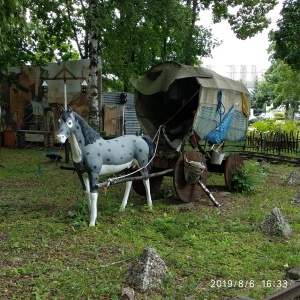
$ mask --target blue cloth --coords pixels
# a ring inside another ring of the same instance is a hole
[[[224,141],[231,123],[233,115],[236,109],[236,105],[234,105],[226,115],[217,127],[208,134],[206,136],[207,141],[210,143],[214,144],[218,144]]]

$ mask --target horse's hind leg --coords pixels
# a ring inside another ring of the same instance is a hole
[[[127,204],[129,195],[132,185],[132,181],[127,181],[126,184],[125,192],[124,195],[120,209],[121,212],[124,211]]]
[[[143,181],[146,191],[147,202],[149,209],[152,209],[152,200],[150,190],[150,182],[149,177],[148,179],[144,179]]]

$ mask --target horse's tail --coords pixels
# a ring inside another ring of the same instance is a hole
[[[149,136],[143,135],[142,137],[147,143],[149,148],[148,161],[152,160],[151,161],[150,163],[147,167],[148,173],[150,174],[153,168],[153,161],[154,151],[155,153],[154,148],[154,144],[152,140]]]

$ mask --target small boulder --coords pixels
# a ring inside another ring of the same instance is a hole
[[[148,248],[144,249],[137,261],[134,262],[125,273],[124,275],[127,282],[133,285],[136,289],[141,291],[145,291],[152,288],[159,287],[163,282],[166,277],[170,275],[165,263],[159,256],[154,248],[150,247],[146,247]]]
[[[124,288],[123,287],[122,293],[120,299],[121,300],[134,300],[134,290],[132,288],[128,287]]]
[[[299,280],[300,278],[300,267],[295,267],[295,268],[288,270],[287,274],[289,278],[295,280]]]
[[[288,177],[286,181],[287,184],[290,185],[296,185],[300,184],[300,176],[298,172],[297,171],[293,171]]]
[[[296,194],[292,200],[291,203],[294,204],[300,204],[300,190],[298,190]]]
[[[260,229],[265,233],[272,236],[281,236],[288,237],[291,233],[292,231],[289,224],[288,224],[280,210],[276,207],[271,212],[267,217],[260,225]]]

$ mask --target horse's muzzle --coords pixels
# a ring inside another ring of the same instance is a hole
[[[61,144],[65,143],[66,139],[67,139],[65,135],[58,134],[56,137],[57,137],[58,142],[63,143]]]

